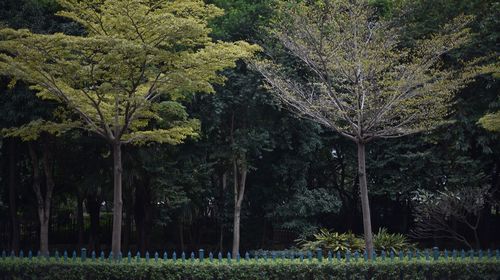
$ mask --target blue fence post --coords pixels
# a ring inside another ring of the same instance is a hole
[[[77,257],[77,254],[75,250],[73,250],[72,255],[72,261],[75,262]]]
[[[28,251],[28,256],[29,260],[32,260],[33,254],[31,250]]]
[[[385,261],[386,257],[386,252],[387,251],[383,250],[381,252],[381,257],[382,261]]]
[[[410,248],[407,252],[407,257],[410,262],[413,258],[413,254]]]
[[[210,262],[213,262],[213,254],[211,251],[209,254],[209,258]]]
[[[271,253],[272,257],[272,260],[275,261],[276,257],[276,253],[274,252]]]
[[[149,263],[150,257],[150,255],[148,251],[146,251],[145,255],[145,259],[146,263]]]
[[[403,260],[404,256],[404,254],[402,250],[400,250],[398,256],[399,254],[399,260]]]
[[[469,256],[471,260],[473,260],[475,255],[474,250],[470,250]]]
[[[167,261],[168,259],[168,254],[165,250],[163,256],[163,261]]]
[[[172,258],[174,262],[177,260],[177,255],[175,251],[174,251],[172,255]]]
[[[132,255],[130,249],[127,254],[127,259],[128,263],[131,263]]]
[[[64,262],[67,262],[68,260],[68,254],[66,250],[65,250],[63,254],[64,260]],[[31,256],[32,254],[31,249],[29,253]],[[30,258],[31,260],[31,257]]]
[[[195,256],[194,252],[191,252],[190,257],[191,262],[194,262],[195,258]]]
[[[465,252],[463,248],[461,251],[461,259],[464,260],[465,258]]]
[[[351,262],[350,261],[351,253],[348,249],[345,255],[346,264],[347,263]]]
[[[86,248],[81,248],[81,261],[84,262],[86,261],[86,254],[87,256]]]
[[[236,256],[236,260],[239,264],[240,260],[241,257],[239,252],[237,252]]]
[[[330,251],[328,251],[327,256],[329,262],[332,262],[332,252]]]
[[[55,250],[54,256],[56,261],[59,261],[59,254],[58,250]],[[21,256],[21,254],[22,250],[19,255],[20,258]]]
[[[427,250],[426,248],[424,252],[425,258],[427,261],[430,260],[430,256],[428,248]]]
[[[341,252],[339,251],[337,251],[336,258],[337,256],[337,261],[340,261],[341,259]]]
[[[355,250],[354,255],[355,261],[357,262],[359,258],[359,251],[357,250]]]
[[[122,260],[123,255],[121,251],[121,249],[118,254],[118,262],[121,262]]]
[[[415,252],[416,258],[418,260],[420,260],[421,254],[419,250],[417,248]]]
[[[181,254],[181,258],[182,262],[184,262],[186,257],[185,252],[182,252]]]
[[[368,252],[365,250],[363,254],[364,260],[367,261],[368,261]]]
[[[199,261],[202,262],[204,261],[204,249],[199,249]]]
[[[321,248],[317,248],[317,255],[316,253],[317,257],[317,260],[320,262],[322,262],[323,256],[322,250]]]
[[[443,253],[444,259],[447,260],[448,260],[448,251],[445,249]]]
[[[227,262],[230,263],[231,263],[231,254],[229,251],[227,254]]]
[[[94,250],[92,250],[91,255],[91,259],[94,263],[96,259],[96,254]]]
[[[439,256],[440,252],[439,254],[439,248],[437,247],[433,247],[433,258],[435,261],[438,260]]]
[[[255,252],[254,255],[254,260],[257,261],[259,260],[259,256],[258,252]]]
[[[139,263],[141,259],[141,255],[139,251],[137,251],[136,254],[136,262],[138,262]]]
[[[372,253],[372,261],[376,261],[377,255],[375,251],[375,249]]]
[[[103,250],[101,250],[100,257],[100,261],[104,261],[105,258],[105,254]]]
[[[248,252],[246,252],[245,255],[245,259],[246,261],[250,260],[250,256]]]
[[[300,262],[303,262],[304,258],[304,256],[303,252],[300,252],[299,259],[300,257]]]
[[[222,253],[220,252],[219,251],[218,256],[219,263],[222,262]]]
[[[155,263],[159,263],[158,262],[159,255],[157,251],[156,250],[154,255]]]
[[[478,252],[478,257],[480,261],[483,257],[483,251],[480,249]]]
[[[487,251],[487,255],[488,259],[491,259],[492,255],[491,253],[491,249],[488,249]]]
[[[114,260],[114,255],[112,251],[111,250],[108,256],[108,258],[109,262],[113,262]]]
[[[307,253],[308,260],[311,261],[312,261],[312,253],[313,252],[309,251]]]
[[[453,249],[452,252],[452,257],[455,261],[457,258],[457,253],[456,249]]]

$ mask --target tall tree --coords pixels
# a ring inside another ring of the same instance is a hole
[[[281,12],[276,28],[271,32],[290,54],[304,64],[305,73],[299,78],[291,78],[286,71],[275,62],[262,60],[254,62],[256,69],[262,73],[270,88],[283,103],[299,114],[332,129],[356,143],[358,152],[358,172],[365,241],[368,255],[372,256],[373,248],[372,231],[367,183],[365,145],[374,139],[399,137],[432,128],[439,124],[447,114],[451,94],[466,82],[468,76],[461,72],[440,68],[440,62],[445,53],[462,45],[468,40],[469,33],[465,26],[471,20],[467,17],[458,17],[442,28],[440,32],[416,42],[410,49],[401,47],[397,22],[382,19],[367,1],[324,0],[296,4],[284,3],[280,6]]]
[[[163,99],[179,100],[194,92],[213,92],[212,84],[224,81],[217,71],[235,65],[235,59],[249,57],[258,48],[243,42],[231,43],[213,42],[209,36],[210,30],[206,25],[209,20],[222,14],[222,10],[197,0],[153,1],[123,0],[92,1],[62,0],[58,2],[64,9],[57,14],[75,20],[87,30],[86,36],[80,37],[58,34],[44,35],[34,34],[26,30],[3,29],[0,33],[0,50],[3,54],[0,59],[0,73],[31,82],[42,98],[53,99],[66,105],[82,119],[85,128],[107,140],[113,152],[114,160],[114,186],[112,251],[115,256],[119,256],[121,243],[122,205],[122,171],[121,148],[123,144],[143,144],[149,142],[176,144],[197,133],[198,121],[187,118],[168,124],[159,129],[152,128],[155,122],[161,121],[160,111],[176,113],[179,108],[175,102],[158,104]]]

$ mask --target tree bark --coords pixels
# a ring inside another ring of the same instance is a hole
[[[90,218],[89,247],[89,251],[98,251],[99,247],[99,242],[100,220],[100,212],[101,202],[97,194],[87,195],[87,210],[89,214]]]
[[[225,192],[227,188],[227,171],[226,171],[222,174],[221,183],[220,199],[219,204],[219,228],[220,232],[219,239],[219,252],[223,252],[224,236],[224,215],[223,217],[225,202]]]
[[[114,142],[112,146],[113,146],[113,152],[114,166],[113,170],[114,174],[114,186],[113,209],[113,217],[112,240],[112,250],[114,258],[118,258],[119,254],[121,250],[121,239],[122,217],[122,210],[123,206],[122,195],[122,170],[121,147],[121,142]]]
[[[53,159],[50,145],[47,140],[42,140],[43,147],[42,152],[42,162],[45,178],[45,198],[42,193],[41,186],[41,176],[39,168],[39,160],[34,143],[30,142],[28,146],[33,168],[33,189],[36,195],[38,206],[38,213],[40,225],[40,251],[43,255],[47,255],[49,252],[49,245],[48,241],[50,210],[53,190],[55,184],[53,178]]]
[[[246,180],[247,171],[245,163],[242,163],[239,168],[236,159],[233,160],[234,184],[234,208],[233,231],[233,239],[232,254],[233,258],[236,258],[239,252],[240,242],[240,227],[241,211],[242,203],[244,195]]]
[[[11,242],[10,244],[11,250],[17,253],[19,250],[20,235],[19,226],[19,222],[17,212],[17,197],[16,193],[17,181],[17,154],[16,143],[14,139],[9,139],[8,143],[9,165],[9,179],[8,183],[9,189],[9,207],[11,222]]]
[[[360,190],[360,194],[362,210],[365,245],[369,260],[371,259],[374,248],[373,241],[371,221],[369,201],[367,185],[366,166],[365,148],[365,144],[359,139],[357,144],[358,150],[358,171]]]
[[[78,191],[77,198],[77,212],[76,216],[77,220],[78,238],[78,248],[82,248],[83,247],[84,237],[84,226],[83,207],[83,199],[82,195]]]

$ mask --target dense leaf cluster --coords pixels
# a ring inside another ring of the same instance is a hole
[[[143,262],[137,263],[89,262],[67,263],[41,260],[33,261],[6,260],[0,262],[0,279],[4,280],[25,279],[54,279],[75,280],[90,279],[94,280],[107,279],[119,280],[123,279],[160,280],[181,279],[185,280],[220,279],[230,280],[271,279],[411,279],[415,280],[432,279],[498,279],[500,272],[498,261],[492,260],[440,261],[398,261],[373,261],[330,262],[326,260],[319,262],[317,260],[300,262],[296,260],[257,261],[253,260],[228,263],[225,259],[221,262],[175,261]]]

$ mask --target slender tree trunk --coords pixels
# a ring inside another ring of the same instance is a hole
[[[235,204],[234,209],[233,232],[233,241],[232,252],[233,258],[236,258],[239,252],[240,242],[240,228],[241,210],[244,194],[246,182],[246,178],[247,172],[245,163],[242,163],[238,169],[238,165],[235,158],[233,161],[234,183],[234,202]]]
[[[100,220],[100,210],[101,202],[98,195],[95,194],[87,196],[87,210],[89,214],[90,218],[89,247],[89,251],[98,251],[99,247],[99,242]]]
[[[49,253],[49,248],[48,239],[50,211],[52,195],[54,187],[53,172],[53,159],[49,144],[47,141],[43,141],[43,150],[42,163],[45,176],[45,198],[42,193],[41,186],[41,178],[39,160],[34,143],[30,142],[28,145],[33,167],[33,189],[36,195],[38,207],[38,213],[40,225],[40,252],[45,255]]]
[[[9,188],[9,206],[11,222],[11,241],[10,246],[12,251],[18,252],[19,250],[20,233],[19,228],[19,222],[17,212],[17,201],[16,197],[17,177],[17,154],[16,143],[14,139],[9,139],[8,143],[9,165],[9,180],[8,184]]]
[[[219,215],[219,226],[220,230],[219,243],[219,252],[223,252],[224,232],[224,219],[223,212],[224,214],[225,196],[225,192],[227,188],[227,171],[225,171],[222,176],[221,181],[222,185],[220,194]]]
[[[368,193],[367,184],[366,167],[365,150],[365,144],[359,139],[357,144],[358,148],[358,171],[360,190],[360,194],[362,210],[364,234],[366,250],[368,254],[368,258],[372,259],[373,247],[374,249],[373,240],[371,222],[370,210]]]
[[[84,226],[83,207],[83,199],[82,194],[78,193],[77,196],[77,219],[78,239],[78,248],[82,248],[83,247],[84,237]]]
[[[184,236],[184,228],[183,223],[181,220],[178,225],[179,235],[179,237],[181,245],[181,250],[183,253],[185,249]]]
[[[113,215],[112,242],[112,249],[113,255],[116,259],[118,257],[121,250],[121,239],[122,217],[122,210],[123,206],[122,195],[122,170],[121,147],[121,143],[117,142],[113,142],[113,152],[114,166],[113,170],[114,174],[114,184]]]

